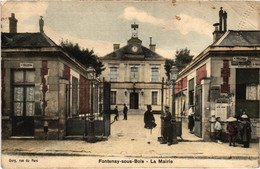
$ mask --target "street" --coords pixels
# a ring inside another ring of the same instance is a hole
[[[183,124],[183,141],[177,144],[169,146],[164,144],[160,144],[157,139],[160,135],[160,115],[156,114],[155,116],[157,127],[151,131],[144,128],[143,117],[140,111],[140,114],[130,114],[127,120],[122,120],[123,116],[120,113],[119,121],[115,121],[111,126],[111,134],[107,141],[103,141],[92,144],[81,140],[64,140],[60,141],[50,140],[45,141],[43,140],[3,140],[2,147],[2,165],[10,167],[18,166],[21,167],[29,167],[33,168],[37,166],[62,167],[111,167],[195,167],[258,167],[259,145],[253,142],[247,150],[239,145],[236,147],[229,147],[228,143],[218,144],[214,142],[204,142],[199,138],[188,132],[187,127],[187,122]],[[30,162],[25,162],[27,158]],[[150,144],[146,143],[150,140]],[[112,120],[114,115],[111,115]]]

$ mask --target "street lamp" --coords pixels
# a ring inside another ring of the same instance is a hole
[[[96,142],[95,130],[94,121],[95,117],[94,119],[94,114],[93,110],[94,111],[93,107],[94,99],[94,88],[95,82],[94,84],[95,76],[95,69],[91,67],[87,70],[91,73],[92,73],[92,77],[90,85],[91,89],[91,109],[89,117],[89,122],[88,133],[87,142],[93,143]]]
[[[177,125],[176,121],[175,108],[175,83],[177,79],[178,75],[178,69],[177,67],[173,65],[170,71],[170,79],[172,82],[172,86],[173,84],[172,89],[172,114],[173,130],[173,144],[177,144],[178,143],[177,138]]]

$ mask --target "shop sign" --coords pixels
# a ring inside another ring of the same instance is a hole
[[[248,57],[240,56],[235,56],[237,57],[233,57],[231,64],[232,66],[245,67],[260,67],[260,60],[257,60],[257,58],[249,59]]]
[[[240,56],[235,56],[237,57],[233,57],[231,64],[234,66],[246,65],[250,65],[251,63],[248,59],[248,57]]]
[[[33,63],[20,63],[20,68],[33,68]]]
[[[240,56],[235,56],[237,57],[233,57],[233,62],[247,62],[248,61],[248,57]]]
[[[252,67],[260,67],[260,61],[259,60],[255,60],[250,63],[252,63]]]

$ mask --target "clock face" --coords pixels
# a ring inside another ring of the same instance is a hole
[[[133,46],[132,49],[133,52],[137,52],[138,48],[137,46]]]

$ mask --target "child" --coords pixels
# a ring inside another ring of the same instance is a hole
[[[232,142],[234,147],[235,147],[235,143],[238,129],[238,126],[235,124],[236,118],[231,117],[227,119],[228,122],[227,129],[229,136],[228,134],[229,146],[231,146]]]
[[[214,129],[215,127],[215,131],[217,142],[217,143],[221,143],[219,144],[223,143],[221,142],[222,128],[220,121],[219,123],[220,118],[218,117],[217,116],[215,125]]]

